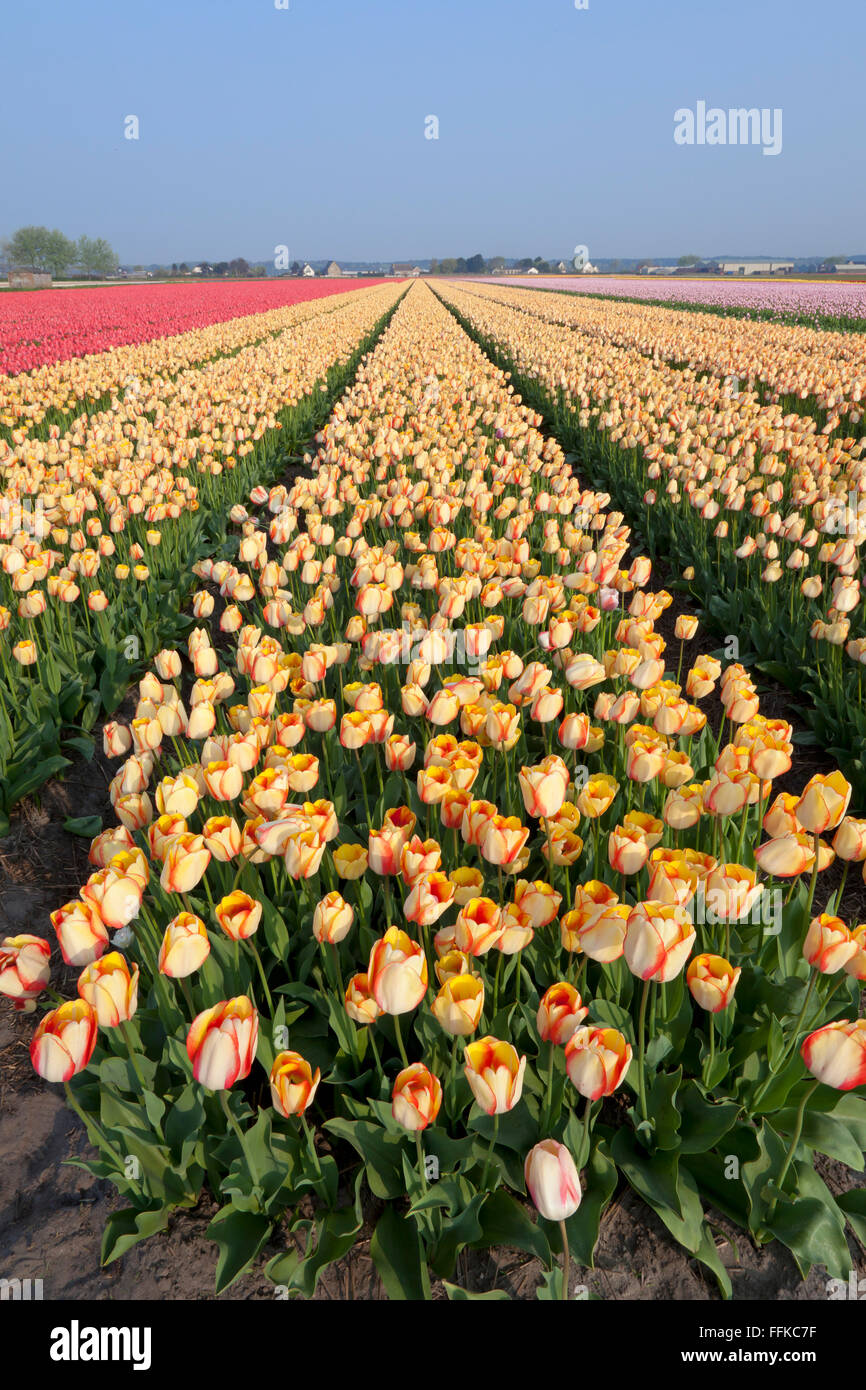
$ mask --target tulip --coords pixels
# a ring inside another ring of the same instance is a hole
[[[536,818],[555,816],[562,807],[570,779],[566,765],[557,755],[551,754],[535,767],[522,767],[519,774],[519,782],[526,812]]]
[[[74,901],[66,904],[49,915],[56,933],[64,960],[67,965],[82,967],[99,958],[105,950],[109,942],[108,931],[95,905],[84,901]],[[140,897],[135,900],[140,904]]]
[[[808,1070],[821,1082],[836,1089],[846,1091],[866,1084],[866,1018],[853,1021],[843,1020],[828,1024],[809,1035],[802,1044],[801,1055]]]
[[[332,856],[335,869],[340,877],[350,881],[362,877],[368,866],[368,851],[360,844],[347,843],[336,848]]]
[[[321,1071],[317,1067],[314,1076],[310,1065],[298,1052],[282,1051],[276,1056],[269,1075],[272,1105],[285,1118],[295,1115],[302,1115],[312,1103],[321,1079]]]
[[[632,1060],[632,1048],[620,1032],[612,1028],[586,1026],[577,1029],[568,1040],[565,1049],[566,1068],[573,1085],[588,1101],[595,1101],[613,1093],[623,1080]]]
[[[178,914],[168,923],[159,951],[158,965],[160,972],[171,978],[184,978],[196,972],[208,957],[211,947],[204,922],[194,914],[185,911]]]
[[[826,775],[816,774],[807,784],[795,808],[795,814],[803,830],[813,834],[822,834],[839,826],[845,814],[853,789],[838,770]]]
[[[674,979],[683,968],[696,938],[694,926],[682,907],[650,900],[636,905],[629,916],[624,946],[625,959],[631,972],[643,980],[664,983]]]
[[[740,968],[735,968],[722,957],[709,954],[702,954],[693,958],[689,964],[686,974],[687,985],[697,1004],[708,1012],[715,1013],[725,1009],[732,1001],[738,980],[742,972]]]
[[[515,1048],[509,1043],[487,1036],[465,1046],[465,1073],[476,1102],[483,1111],[490,1116],[508,1112],[519,1102],[522,1092],[527,1058],[519,1056]]]
[[[583,1007],[580,993],[568,982],[559,982],[550,986],[542,998],[537,1012],[536,1023],[540,1039],[559,1045],[565,1045],[587,1015],[588,1009]]]
[[[194,1078],[209,1091],[229,1090],[233,1084],[248,1077],[255,1056],[258,1037],[258,1015],[252,1002],[246,995],[220,1002],[198,1014],[189,1029],[186,1042],[187,1052],[193,1067]]]
[[[536,1144],[527,1155],[524,1167],[525,1183],[533,1202],[541,1217],[547,1220],[559,1222],[566,1220],[578,1210],[582,1196],[579,1177],[571,1152],[562,1144],[550,1138]]]
[[[48,984],[50,977],[50,961],[51,949],[48,942],[36,936],[23,934],[15,937],[8,937],[0,941],[0,993],[16,1001],[16,1007],[22,1007],[41,993]]]
[[[410,1132],[419,1132],[435,1121],[440,1109],[442,1100],[442,1086],[438,1079],[422,1063],[416,1063],[402,1069],[395,1079],[392,1094],[392,1115],[395,1121]]]
[[[174,837],[168,846],[160,880],[161,887],[167,892],[182,894],[191,892],[203,878],[212,855],[205,845],[202,835],[188,834]]]
[[[135,964],[131,971],[125,958],[117,951],[104,955],[98,960],[86,966],[78,980],[78,994],[94,1009],[99,1027],[115,1028],[133,1017],[137,1008],[139,969]]]
[[[354,910],[337,891],[332,891],[317,903],[313,916],[312,928],[315,939],[321,944],[338,945],[348,934],[354,919]]]
[[[426,958],[421,947],[396,926],[391,926],[382,938],[376,942],[371,950],[367,973],[369,990],[381,1010],[385,1013],[397,1015],[411,1011],[421,1002],[427,989],[428,975]]]
[[[456,949],[468,955],[476,956],[484,954],[497,944],[502,934],[502,915],[500,907],[490,899],[485,897],[474,897],[462,906],[455,923],[454,942]]]
[[[256,932],[262,917],[263,905],[241,890],[234,890],[215,905],[214,914],[220,926],[231,940],[236,941],[244,940],[250,937]]]
[[[858,946],[842,919],[823,912],[811,920],[803,947],[803,957],[812,967],[825,974],[833,974],[844,968],[857,953]]]
[[[381,1010],[369,990],[368,974],[360,973],[353,976],[350,981],[345,993],[345,1007],[350,1018],[360,1025],[366,1025],[375,1021],[381,1014]]]
[[[461,972],[445,978],[431,1007],[433,1014],[445,1032],[451,1036],[466,1036],[475,1031],[479,1024],[484,1006],[485,992],[483,982],[476,976]],[[437,976],[439,972],[440,961],[437,965]],[[454,951],[453,955],[461,954]]]
[[[96,1045],[98,1025],[96,1013],[90,1004],[81,999],[66,1002],[44,1015],[36,1030],[30,1046],[31,1061],[37,1073],[49,1082],[66,1082],[88,1065]]]

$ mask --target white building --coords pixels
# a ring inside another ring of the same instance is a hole
[[[302,275],[305,277],[315,277],[315,272],[311,266],[306,262],[303,267]]]
[[[792,270],[794,266],[794,261],[755,260],[757,261],[721,261],[720,266],[722,273],[732,275],[745,275],[768,274]]]

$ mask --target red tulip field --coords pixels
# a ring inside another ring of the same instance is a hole
[[[647,302],[496,279],[441,277],[119,286],[0,295],[0,1223],[7,1275],[38,1277],[54,1246],[52,1298],[534,1300],[830,1298],[866,1276],[866,883],[866,619],[859,552],[866,541],[866,335],[858,331]]]

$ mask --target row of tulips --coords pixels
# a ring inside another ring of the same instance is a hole
[[[501,302],[502,290],[449,286],[442,291],[465,323],[514,375],[514,380],[554,422],[559,436],[580,454],[583,466],[596,481],[616,487],[618,499],[644,535],[650,552],[680,564],[685,580],[718,632],[736,637],[743,653],[760,653],[762,671],[811,698],[806,711],[822,743],[841,759],[856,786],[858,803],[866,797],[866,769],[860,752],[866,721],[862,706],[863,663],[866,658],[859,552],[866,534],[866,509],[859,507],[864,439],[835,431],[831,420],[820,432],[816,419],[761,400],[756,389],[734,395],[720,364],[716,374],[703,375],[612,345]]]
[[[173,363],[173,372],[296,321],[292,306],[352,290],[352,284],[337,280],[272,280],[222,283],[125,285],[114,288],[78,289],[73,297],[61,290],[44,293],[4,293],[0,302],[0,427],[37,427],[48,413],[65,412],[126,384],[128,376],[149,376]],[[253,337],[246,331],[251,324],[257,330]]]
[[[319,424],[330,393],[342,388],[362,350],[371,342],[401,291],[386,285],[325,302],[314,315],[309,305],[296,323],[265,342],[179,374],[175,398],[161,403],[157,384],[152,395],[126,394],[111,410],[81,419],[66,437],[22,447],[15,461],[7,459],[0,511],[0,768],[4,785],[1,812],[67,762],[58,747],[61,725],[91,727],[102,707],[110,711],[120,701],[139,656],[147,658],[179,629],[176,603],[195,555],[211,550],[225,532],[227,509],[259,480],[273,477],[281,459]]]
[[[834,858],[866,863],[866,824],[847,815],[850,788],[839,773],[811,779],[798,796],[773,791],[793,757],[790,726],[764,717],[747,669],[684,652],[697,636],[695,620],[679,619],[673,671],[655,626],[671,595],[650,589],[651,562],[627,555],[630,535],[606,495],[586,490],[533,411],[423,284],[412,287],[318,438],[312,474],[286,488],[257,488],[231,515],[240,532],[236,559],[201,560],[187,644],[158,652],[130,723],[105,726],[106,753],[123,760],[110,788],[117,823],[93,840],[90,879],[51,919],[65,962],[79,971],[78,999],[51,1007],[34,1034],[31,1057],[43,1077],[63,1082],[99,1153],[88,1165],[130,1199],[105,1231],[105,1261],[164,1226],[172,1207],[195,1204],[206,1181],[222,1205],[209,1230],[220,1249],[216,1287],[227,1288],[278,1235],[285,1214],[303,1240],[272,1255],[267,1274],[291,1292],[310,1296],[326,1263],[347,1253],[364,1229],[367,1189],[382,1203],[370,1249],[390,1297],[429,1297],[433,1275],[457,1298],[456,1257],[464,1247],[520,1246],[541,1260],[540,1298],[567,1295],[570,1255],[589,1266],[604,1213],[622,1180],[634,1188],[729,1295],[732,1288],[703,1212],[710,1201],[762,1241],[783,1240],[804,1270],[818,1262],[842,1278],[851,1266],[844,1225],[863,1223],[861,1192],[833,1198],[812,1165],[817,1150],[860,1166],[866,1127],[866,1021],[857,1019],[866,927],[846,925],[820,879]],[[49,991],[50,943],[36,937],[5,941],[0,988],[30,1009]],[[715,733],[699,703],[717,692],[726,717]]]
[[[691,372],[706,372],[751,390],[758,382],[771,402],[782,402],[790,409],[803,402],[802,408],[825,415],[828,437],[846,418],[855,429],[861,424],[866,393],[866,345],[861,334],[739,319],[665,307],[601,299],[587,299],[567,293],[539,293],[521,289],[495,291],[481,287],[484,293],[553,324],[566,325],[590,341],[634,351],[654,361],[686,365]]]

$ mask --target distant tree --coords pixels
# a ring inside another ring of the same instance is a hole
[[[492,271],[500,271],[504,269],[506,262],[504,256],[493,256],[488,263],[488,268]]]
[[[300,276],[302,273],[302,265],[296,260],[291,263],[290,271],[291,276]]]
[[[37,272],[47,270],[52,233],[44,226],[27,226],[17,230],[3,246],[10,265],[14,268],[33,270]]]
[[[824,258],[823,263],[826,264],[832,264],[836,265],[845,263],[847,260],[847,256],[843,255],[832,255]]]
[[[516,265],[518,269],[525,270],[529,269],[533,264],[532,258],[524,257],[517,260]]]
[[[453,258],[443,258],[440,263],[440,267],[441,273],[448,275],[454,275],[458,270],[458,261]]]
[[[179,264],[178,269],[179,274],[188,274],[189,270],[188,266],[185,262]]]
[[[171,268],[172,274],[178,274],[178,263],[172,263]]]
[[[76,244],[56,228],[49,233],[45,254],[45,262],[54,278],[61,278],[76,259]]]
[[[482,254],[476,254],[467,259],[466,264],[466,268],[469,273],[476,274],[482,274],[485,268],[485,262]]]
[[[235,258],[229,262],[228,270],[230,274],[237,277],[247,275],[250,269],[249,264],[244,258]]]
[[[437,259],[433,258],[430,263],[430,273],[435,274],[439,272],[439,263]]]
[[[677,263],[678,266],[683,267],[689,267],[700,263],[701,258],[697,255],[692,254],[688,254],[679,257]]]
[[[105,278],[117,269],[118,259],[114,251],[105,239],[83,236],[78,240],[76,256],[78,264],[87,277]]]

